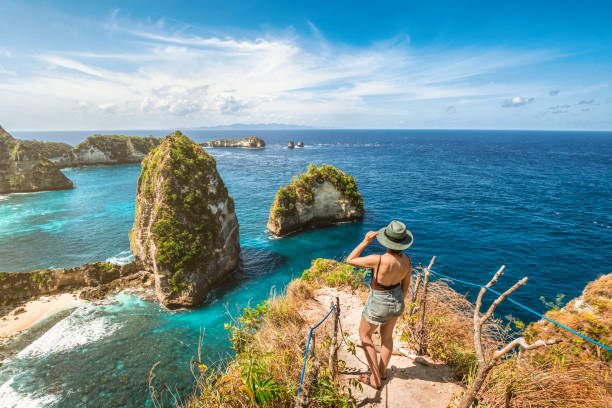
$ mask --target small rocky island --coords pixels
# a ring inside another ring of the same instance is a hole
[[[290,149],[296,148],[295,147],[295,145],[293,141],[289,141],[288,146],[286,146]]]
[[[60,143],[29,141],[23,141],[14,138],[0,126],[0,193],[30,192],[52,190],[73,189],[73,184],[47,156],[53,154],[61,154],[62,150],[67,150],[64,145],[69,149],[71,146]]]
[[[161,139],[150,136],[146,137],[115,135],[106,135],[96,134],[89,137],[74,148],[59,157],[49,158],[61,167],[69,167],[100,164],[117,164],[140,163],[145,156],[154,148],[160,144]]]
[[[270,210],[267,227],[271,234],[279,236],[300,230],[312,226],[321,226],[328,225],[338,222],[358,220],[363,218],[364,214],[363,200],[357,186],[355,178],[330,165],[323,164],[319,169],[315,164],[310,164],[307,172],[294,178],[290,184],[279,189]]]
[[[138,181],[135,222],[130,235],[131,249],[136,261],[154,274],[156,296],[160,302],[169,308],[194,307],[202,303],[213,284],[237,268],[239,261],[239,229],[233,201],[217,171],[215,159],[201,147],[180,132],[175,132],[166,137],[160,145],[146,156],[142,163],[142,170]]]
[[[265,146],[265,142],[261,138],[255,137],[248,137],[240,139],[220,139],[209,141],[201,143],[201,146],[209,148],[211,147],[216,148],[233,148],[235,147],[251,149],[263,149]]]

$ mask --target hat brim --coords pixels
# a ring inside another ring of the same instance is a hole
[[[406,236],[402,242],[396,242],[391,240],[384,234],[385,228],[383,228],[378,231],[376,238],[379,243],[383,246],[389,249],[396,250],[404,250],[408,248],[412,245],[413,241],[413,237],[411,232],[407,230],[406,232]]]

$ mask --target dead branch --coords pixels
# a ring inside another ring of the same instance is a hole
[[[495,350],[488,362],[483,351],[481,334],[483,325],[492,317],[494,312],[498,305],[502,302],[511,294],[528,281],[526,277],[520,280],[507,290],[500,295],[490,306],[485,314],[481,316],[480,311],[482,304],[482,299],[488,288],[492,287],[503,273],[505,266],[502,266],[488,283],[480,289],[476,302],[474,313],[474,345],[475,351],[478,361],[478,367],[475,379],[463,396],[457,408],[467,408],[471,407],[477,394],[483,385],[490,370],[497,364],[503,356],[518,346],[524,350],[531,350],[540,347],[557,343],[561,340],[536,341],[532,344],[528,344],[522,336],[513,340],[499,350]]]

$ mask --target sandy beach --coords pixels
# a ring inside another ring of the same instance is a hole
[[[16,308],[0,318],[0,339],[12,336],[32,326],[38,321],[48,315],[79,304],[83,302],[74,294],[62,294],[51,296],[44,296]]]

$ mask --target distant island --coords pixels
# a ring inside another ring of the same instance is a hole
[[[209,126],[190,128],[196,130],[295,130],[314,129],[310,126],[275,123],[261,123],[249,124],[235,123],[237,124],[225,125]]]
[[[261,138],[255,137],[248,137],[240,139],[218,139],[204,142],[199,144],[203,147],[224,148],[235,148],[233,147],[252,149],[261,149],[265,147],[265,142]]]

